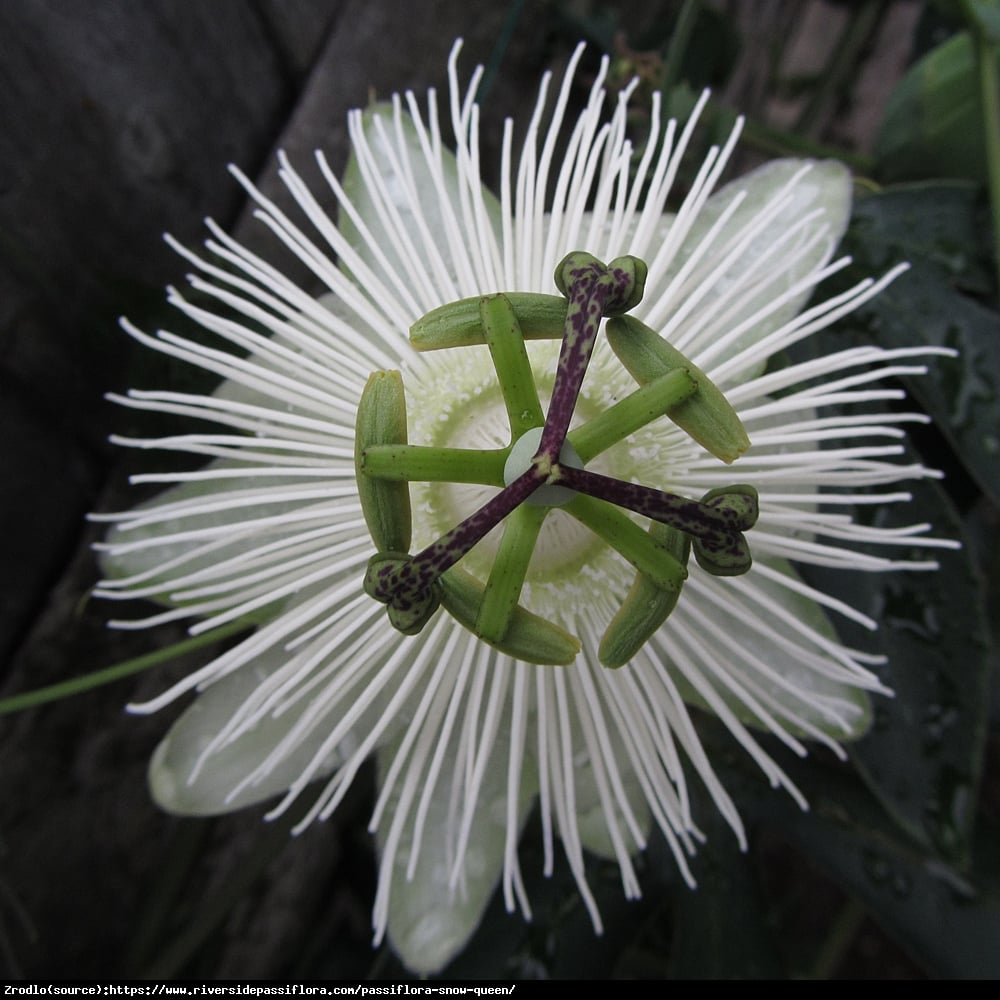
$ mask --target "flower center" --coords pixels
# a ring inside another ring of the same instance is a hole
[[[540,441],[541,425],[525,431],[511,447],[511,434],[496,374],[485,349],[470,348],[464,351],[441,351],[427,357],[427,363],[407,375],[409,428],[412,441],[437,449],[507,450],[500,485],[506,486],[527,469]],[[532,606],[547,618],[565,619],[567,609],[578,603],[579,593],[563,594],[560,586],[572,583],[586,566],[612,573],[618,588],[627,588],[629,574],[606,543],[572,517],[554,508],[541,527],[525,579],[532,593]],[[496,491],[496,486],[465,482],[411,482],[414,546],[423,548],[486,503]],[[528,345],[529,360],[543,408],[549,403],[557,354],[551,342]],[[498,524],[463,558],[462,567],[482,580],[487,578],[496,558],[503,532]],[[562,486],[543,486],[524,503],[558,508],[575,494]],[[576,407],[576,422],[585,423],[600,414],[600,403],[584,390]],[[590,467],[611,476],[625,473],[609,451],[593,458]],[[583,466],[568,440],[559,456],[566,464]]]
[[[504,482],[507,487],[531,468],[532,462],[539,449],[544,428],[538,427],[527,431],[513,444],[504,466]],[[570,501],[577,493],[572,489],[557,485],[542,485],[524,502],[531,506],[552,507],[561,506]],[[573,447],[568,441],[564,441],[558,454],[558,462],[561,466],[583,469],[583,463]]]
[[[418,633],[441,605],[483,640],[512,655],[538,663],[571,663],[580,643],[553,619],[573,619],[544,598],[541,616],[520,603],[527,584],[551,582],[573,570],[601,580],[611,549],[636,571],[633,585],[607,627],[599,654],[605,665],[619,667],[659,628],[678,600],[691,550],[702,567],[719,576],[746,572],[752,559],[743,533],[757,521],[757,491],[744,484],[710,492],[699,502],[624,480],[586,466],[655,418],[665,415],[718,457],[730,462],[749,445],[737,414],[706,376],[643,324],[625,314],[641,300],[647,268],[634,257],[619,258],[606,265],[580,252],[568,255],[556,270],[556,283],[564,297],[511,293],[452,303],[421,318],[411,329],[411,341],[419,351],[486,345],[496,374],[495,392],[480,363],[469,381],[448,376],[449,364],[416,366],[417,381],[435,388],[420,395],[418,444],[409,444],[407,412],[400,373],[374,373],[363,393],[358,412],[356,448],[359,496],[376,548],[365,578],[365,591],[386,605],[391,623],[406,634]],[[602,321],[607,316],[609,345],[640,387],[605,409],[577,405]],[[559,340],[559,352],[544,414],[534,373],[525,340]],[[424,547],[413,556],[410,482],[427,484],[416,488],[418,534],[427,525],[432,537],[416,539]],[[650,519],[647,532],[625,510]],[[605,595],[614,600],[625,588],[617,584]]]

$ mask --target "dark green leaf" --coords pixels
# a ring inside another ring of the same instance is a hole
[[[912,550],[897,553],[914,558],[936,558],[941,565],[937,571],[844,575],[832,570],[809,569],[807,578],[826,592],[843,598],[881,624],[874,635],[850,623],[836,623],[846,644],[886,655],[885,679],[896,693],[893,699],[875,699],[875,724],[867,737],[851,747],[852,756],[882,805],[917,840],[951,858],[962,858],[967,853],[986,732],[989,680],[988,642],[977,578],[968,551],[921,550],[915,542]],[[886,528],[925,522],[933,524],[938,537],[959,537],[959,521],[943,491],[933,482],[919,482],[908,485],[914,497],[910,503],[865,510],[875,525]]]
[[[982,122],[982,105],[977,76],[976,54],[969,33],[962,33],[952,37],[918,61],[896,87],[888,103],[875,150],[881,179],[892,181],[937,177],[968,178],[984,183],[988,173]]]
[[[845,891],[861,900],[875,920],[928,972],[941,978],[997,978],[1000,974],[1000,952],[995,945],[1000,938],[1000,858],[995,833],[978,837],[976,849],[977,868],[966,874],[880,830],[860,795],[851,793],[848,781],[827,784],[826,795],[814,796],[813,812],[799,815],[791,806],[781,820],[779,834],[821,865]]]
[[[707,803],[701,813],[706,828],[707,840],[692,863],[692,871],[699,885],[695,891],[679,890],[675,895],[675,931],[672,948],[672,976],[681,979],[739,979],[782,978],[784,974],[775,950],[753,860],[739,849],[732,832],[725,824],[712,803]]]
[[[982,287],[984,272],[975,254],[977,217],[974,193],[965,185],[941,183],[900,187],[863,199],[857,206],[843,247],[856,261],[843,280],[858,280],[861,276],[881,273],[894,263],[909,259],[913,268],[842,324],[844,335],[857,343],[875,343],[884,347],[941,346],[959,350],[958,359],[932,359],[927,375],[903,379],[907,388],[947,437],[961,463],[984,491],[996,500],[1000,492],[1000,316],[955,290],[957,285]]]
[[[964,6],[967,18],[971,21],[976,31],[993,45],[1000,45],[1000,4],[995,0],[966,0]]]

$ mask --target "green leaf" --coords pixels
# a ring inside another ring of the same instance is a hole
[[[985,738],[989,675],[988,642],[977,577],[968,551],[940,550],[932,553],[941,565],[937,571],[839,575],[836,571],[811,568],[804,574],[811,583],[830,594],[850,600],[860,610],[880,622],[880,630],[873,635],[846,621],[837,626],[846,644],[887,656],[885,679],[896,697],[876,701],[874,725],[866,738],[850,747],[853,759],[882,805],[916,840],[951,858],[963,858],[968,851]],[[911,483],[912,502],[858,511],[881,528],[893,528],[905,523],[933,522],[938,537],[960,537],[959,520],[941,488],[929,481]],[[898,553],[916,558],[929,556],[915,541],[912,553]]]
[[[963,5],[966,17],[972,24],[975,30],[993,45],[1000,45],[1000,4],[995,0],[965,0]]]
[[[783,971],[776,952],[758,880],[759,873],[752,858],[739,850],[732,835],[712,803],[706,802],[700,814],[706,827],[707,842],[701,846],[690,867],[698,883],[695,891],[679,890],[674,899],[676,928],[671,949],[671,978],[683,979],[716,980],[783,978]]]
[[[945,347],[959,350],[958,359],[932,359],[926,375],[902,378],[907,388],[943,432],[967,471],[995,501],[1000,495],[1000,316],[956,290],[956,284],[982,287],[983,272],[976,254],[977,213],[974,193],[968,186],[945,183],[929,183],[890,189],[862,200],[857,206],[845,246],[856,262],[842,280],[851,282],[865,275],[878,274],[899,261],[909,259],[913,268],[846,320],[840,327],[854,343],[892,348],[919,346]]]
[[[982,105],[978,81],[975,50],[969,33],[962,33],[952,37],[918,61],[897,86],[888,103],[875,150],[879,166],[879,176],[888,181],[909,180],[934,177],[966,178],[986,182],[987,168],[982,122]]]
[[[965,873],[885,830],[884,820],[857,782],[844,775],[828,772],[819,792],[812,792],[806,779],[801,785],[811,791],[812,809],[807,813],[798,812],[789,802],[782,807],[769,806],[764,821],[774,825],[776,833],[822,866],[842,889],[863,902],[872,917],[930,974],[944,978],[997,978],[1000,974],[1000,953],[995,945],[1000,936],[1000,852],[994,832],[981,831],[976,843],[976,867]]]

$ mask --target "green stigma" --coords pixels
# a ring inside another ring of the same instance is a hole
[[[604,666],[623,666],[664,623],[678,601],[692,550],[701,568],[716,576],[745,574],[753,561],[744,533],[757,522],[757,490],[745,483],[713,490],[699,501],[589,471],[586,463],[652,421],[664,415],[722,461],[731,462],[750,446],[741,420],[708,376],[628,312],[641,301],[647,266],[635,257],[620,257],[605,265],[586,252],[573,252],[556,267],[555,282],[562,296],[522,293],[499,294],[455,302],[428,313],[411,327],[411,343],[420,351],[475,345],[488,347],[507,417],[510,442],[504,447],[483,450],[409,445],[403,380],[398,372],[375,372],[367,382],[358,409],[355,456],[361,507],[376,549],[365,574],[365,592],[385,605],[391,624],[405,634],[418,634],[441,607],[486,643],[523,661],[551,665],[572,663],[581,646],[574,635],[519,603],[527,572],[544,521],[554,509],[562,510],[614,549],[636,570],[634,583],[605,630],[598,653]],[[418,553],[411,554],[411,508],[409,482],[474,483],[498,488],[488,501]],[[611,349],[639,386],[630,394],[569,431],[582,384],[605,317]],[[524,341],[541,339],[561,341],[548,408],[544,413]],[[502,523],[504,531],[485,581],[456,565],[487,533]],[[645,531],[626,510],[649,520]]]

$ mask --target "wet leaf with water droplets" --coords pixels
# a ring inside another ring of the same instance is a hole
[[[927,411],[954,449],[958,459],[979,486],[997,502],[1000,493],[1000,315],[956,289],[965,287],[981,292],[986,290],[975,248],[979,234],[975,188],[957,183],[930,183],[885,190],[858,202],[843,248],[855,261],[835,282],[846,284],[883,271],[902,260],[909,260],[913,268],[842,323],[841,328],[853,343],[891,348],[926,345],[957,349],[959,358],[930,358],[927,375],[901,377],[909,394]]]
[[[923,550],[915,538],[913,556],[937,559],[941,568],[921,573],[852,574],[848,581],[835,571],[810,568],[804,576],[835,596],[844,597],[881,624],[875,635],[849,623],[838,622],[838,630],[847,645],[883,654],[889,659],[883,675],[896,697],[878,702],[871,733],[849,749],[871,787],[890,813],[914,838],[951,858],[962,859],[968,852],[974,814],[974,791],[978,784],[985,739],[989,674],[988,645],[984,614],[969,551]],[[908,505],[863,509],[858,514],[873,518],[884,527],[932,521],[939,536],[961,537],[957,515],[943,491],[931,481],[911,483],[913,498]]]

